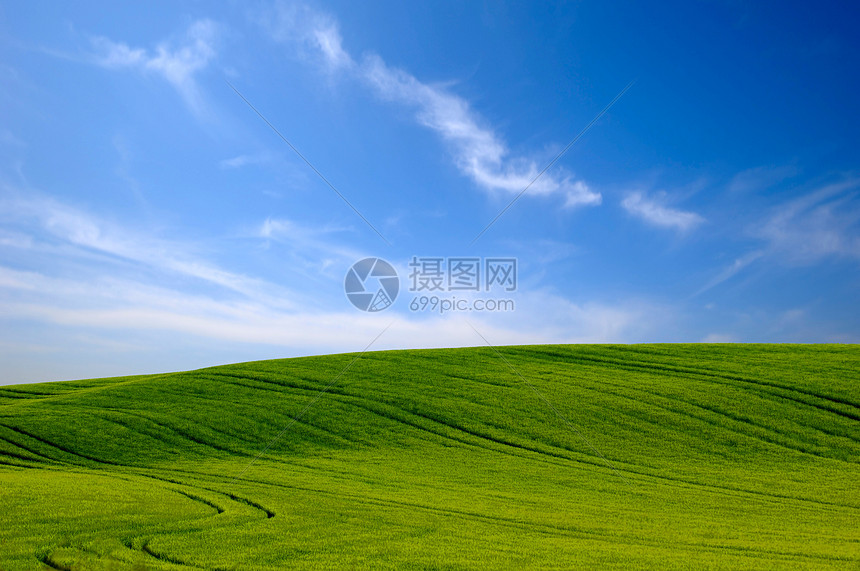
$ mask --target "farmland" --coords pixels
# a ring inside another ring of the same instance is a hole
[[[166,569],[399,568],[416,569],[549,568],[645,568],[842,569],[860,565],[860,347],[835,345],[550,345],[373,352],[243,363],[179,373],[0,387],[0,569]]]

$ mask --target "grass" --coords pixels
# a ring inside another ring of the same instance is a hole
[[[503,568],[820,569],[860,567],[860,347],[764,345],[507,346],[502,360],[491,348],[378,352],[361,355],[323,396],[318,395],[356,356],[340,355],[238,364],[182,373],[0,387],[0,569],[240,569],[339,568],[470,569]],[[256,462],[251,461],[280,435]]]

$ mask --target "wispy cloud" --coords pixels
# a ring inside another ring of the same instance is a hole
[[[198,73],[207,67],[216,56],[215,43],[219,28],[213,21],[204,19],[194,22],[181,37],[160,42],[153,50],[135,47],[103,37],[96,37],[91,40],[95,53],[92,58],[96,64],[109,69],[131,69],[158,74],[169,82],[181,95],[191,109],[198,113],[203,113],[204,103],[195,78]]]
[[[22,140],[13,134],[10,130],[6,129],[2,129],[0,132],[0,144],[5,145],[16,147],[24,147],[27,145]]]
[[[622,200],[621,205],[627,212],[654,226],[675,229],[681,231],[688,231],[704,222],[704,218],[693,212],[676,209],[665,205],[666,195],[658,195],[658,197],[650,197],[641,192],[632,192]]]
[[[333,17],[313,10],[304,5],[279,3],[263,21],[272,38],[289,44],[322,65],[327,72],[348,72],[371,88],[380,98],[414,108],[417,122],[438,134],[452,149],[455,163],[461,172],[486,191],[516,194],[523,190],[539,173],[542,165],[529,158],[512,156],[505,142],[465,100],[442,87],[425,83],[404,70],[391,67],[377,54],[367,54],[358,61],[345,51],[337,23]],[[563,195],[567,207],[601,204],[601,194],[559,168],[555,173],[546,173],[528,190],[531,195]]]
[[[221,160],[218,166],[222,169],[238,169],[246,166],[266,163],[271,160],[271,155],[267,153],[261,153],[250,155],[246,154],[238,155],[228,159]]]
[[[0,201],[0,264],[0,315],[3,320],[14,320],[52,331],[71,331],[97,339],[158,339],[158,351],[182,351],[182,347],[195,347],[198,352],[212,342],[256,348],[258,357],[358,350],[390,323],[390,332],[375,348],[395,348],[479,345],[483,343],[458,315],[416,314],[407,311],[408,300],[382,315],[371,315],[352,310],[342,293],[344,268],[364,255],[350,247],[349,228],[310,227],[285,219],[268,218],[245,237],[265,240],[285,249],[276,256],[301,289],[287,289],[257,277],[242,275],[208,260],[183,241],[151,237],[48,197],[6,191]],[[604,341],[641,341],[647,339],[670,312],[641,304],[574,303],[551,293],[536,291],[517,294],[517,312],[468,316],[471,322],[493,343]],[[45,342],[47,350],[102,351],[90,341],[81,346],[65,335]],[[303,280],[299,266],[291,264],[291,255],[302,256],[318,266],[329,261],[329,268],[310,268],[311,280]],[[0,345],[26,342],[0,329]],[[115,369],[102,369],[100,374],[118,374],[129,370],[119,366]],[[27,369],[26,379],[43,378],[37,369]]]
[[[331,70],[353,67],[354,63],[350,55],[343,49],[339,26],[335,18],[326,13],[318,11],[300,2],[285,2],[281,1],[259,14],[256,20],[276,42],[292,45],[298,56],[316,61]]]
[[[253,235],[268,242],[274,242],[287,249],[283,254],[294,271],[301,273],[312,279],[318,279],[320,275],[341,279],[348,268],[356,261],[370,255],[346,244],[350,240],[345,236],[354,232],[354,228],[327,226],[312,227],[283,218],[267,218],[259,227],[254,230]]]
[[[728,185],[727,190],[732,193],[742,193],[766,190],[789,178],[794,177],[798,172],[798,168],[791,166],[764,166],[750,169],[740,172],[733,176]]]
[[[803,264],[816,262],[826,257],[860,258],[860,193],[860,180],[854,178],[826,186],[778,207],[769,218],[753,230],[754,235],[767,241],[771,252],[791,263]]]
[[[757,261],[767,259],[790,265],[806,265],[820,262],[829,258],[860,259],[860,180],[854,178],[828,185],[776,207],[766,218],[755,223],[747,233],[762,242],[756,249],[736,259],[693,295],[697,296],[727,281]]]
[[[730,279],[754,262],[762,258],[767,253],[763,250],[755,250],[745,255],[735,259],[732,264],[726,267],[721,271],[704,286],[695,293],[694,297],[700,295]]]
[[[158,338],[157,347],[146,348],[145,353],[194,349],[194,353],[217,354],[219,359],[230,360],[254,347],[258,358],[359,350],[387,326],[391,328],[373,349],[423,348],[479,345],[483,343],[458,315],[410,314],[402,308],[374,316],[349,309],[344,298],[342,308],[334,306],[284,308],[263,297],[225,298],[144,282],[136,272],[123,271],[121,263],[98,275],[48,275],[41,271],[18,270],[0,264],[0,317],[54,330],[69,331],[98,340]],[[595,342],[602,341],[627,342],[654,340],[661,323],[666,324],[667,310],[634,305],[575,304],[554,295],[538,292],[519,296],[517,313],[490,315],[469,315],[469,319],[487,339],[496,344]],[[4,364],[10,367],[1,381],[44,380],[49,376],[93,375],[91,362],[77,373],[46,363],[47,373],[24,357],[27,368],[19,366],[20,353],[4,355]],[[73,349],[79,355],[90,355],[93,360],[105,350],[64,336],[59,340],[45,339],[43,350],[53,351]],[[176,355],[164,355],[158,365],[142,362],[134,372],[126,362],[98,370],[104,375],[163,370],[165,358],[176,359]],[[0,344],[20,344],[22,340],[0,329]],[[225,351],[213,353],[212,343],[220,343]],[[187,357],[178,361],[180,368],[188,368]],[[19,371],[10,379],[9,370]]]
[[[225,270],[197,256],[188,245],[139,233],[48,197],[30,194],[24,197],[10,193],[0,199],[0,208],[5,213],[0,218],[11,226],[23,228],[25,233],[17,230],[17,246],[45,250],[44,241],[51,238],[67,255],[73,253],[79,256],[100,256],[103,261],[114,259],[141,264],[156,270],[193,278],[249,297],[272,298],[274,303],[284,305],[291,296],[260,280]]]
[[[524,333],[528,332],[534,343],[593,343],[622,342],[677,341],[676,333],[679,317],[677,309],[666,304],[639,299],[617,299],[610,302],[594,300],[588,301],[579,301],[568,299],[548,289],[536,288],[521,293],[517,298],[516,320],[512,323],[503,312],[485,317],[488,323],[499,326],[506,325]]]
[[[736,343],[740,342],[738,338],[735,335],[722,333],[712,333],[705,336],[701,341],[703,343]]]
[[[220,300],[201,294],[192,294],[124,278],[108,276],[85,280],[74,276],[56,277],[37,272],[17,270],[0,265],[0,312],[5,318],[23,319],[63,326],[108,331],[162,331],[199,338],[325,352],[355,350],[392,323],[391,334],[375,348],[443,347],[481,344],[458,315],[431,314],[419,316],[393,311],[380,315],[363,314],[351,309],[338,310],[303,308],[289,311],[252,300]],[[633,305],[576,304],[550,294],[538,292],[521,296],[522,310],[518,314],[470,315],[469,319],[496,344],[552,342],[643,341],[656,334],[658,324],[668,319],[665,309]],[[544,315],[554,315],[549,323]]]

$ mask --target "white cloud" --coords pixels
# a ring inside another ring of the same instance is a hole
[[[92,38],[92,44],[96,51],[93,62],[108,69],[121,69],[125,68],[157,73],[174,86],[189,106],[197,113],[202,113],[204,105],[194,76],[206,68],[216,55],[214,45],[218,29],[214,22],[205,19],[194,22],[178,41],[162,41],[151,51],[141,48],[133,48],[124,43],[116,42],[104,37]]]
[[[254,155],[238,155],[229,159],[225,159],[219,162],[219,167],[223,169],[238,169],[249,165],[253,165],[265,163],[272,159],[268,153],[261,153]]]
[[[96,279],[48,276],[38,272],[22,271],[0,266],[0,313],[7,319],[23,319],[60,326],[118,332],[155,330],[231,342],[285,347],[297,350],[330,352],[359,350],[390,323],[391,329],[375,348],[443,347],[484,344],[463,321],[463,314],[409,314],[403,307],[380,314],[365,314],[346,307],[342,310],[283,309],[255,300],[219,300],[200,294],[191,294],[127,279],[103,276]],[[665,309],[633,304],[618,306],[591,304],[578,305],[543,291],[520,296],[516,312],[500,314],[469,314],[468,319],[492,344],[557,343],[653,340],[660,323],[667,320]]]
[[[106,221],[80,210],[47,197],[32,194],[25,198],[10,195],[0,199],[0,209],[4,214],[0,219],[26,228],[31,234],[14,233],[18,246],[34,250],[41,247],[34,238],[38,235],[50,237],[57,241],[65,256],[100,256],[102,263],[112,258],[141,264],[158,271],[171,273],[189,277],[247,296],[271,298],[281,304],[287,303],[291,296],[260,280],[228,271],[199,258],[187,245],[174,241],[155,238]]]
[[[299,45],[303,53],[322,61],[327,71],[347,71],[369,86],[381,98],[415,108],[417,122],[438,134],[453,149],[455,162],[460,171],[486,191],[517,194],[528,186],[541,170],[535,161],[522,157],[512,157],[504,141],[481,118],[464,99],[440,87],[426,84],[404,70],[390,67],[377,54],[367,54],[358,63],[344,50],[336,21],[330,16],[316,12],[303,5],[282,3],[262,22],[274,40]],[[556,169],[556,174],[546,172],[528,189],[531,195],[559,194],[565,198],[565,206],[570,207],[601,204],[601,194],[591,189],[582,181],[573,179],[572,175]]]
[[[143,273],[118,258],[109,258],[103,265],[67,268],[60,260],[68,256],[68,251],[56,251],[44,270],[27,270],[0,265],[0,323],[15,322],[16,328],[0,327],[0,354],[5,362],[2,382],[154,372],[170,367],[180,370],[230,361],[362,350],[377,334],[390,327],[371,349],[388,349],[477,346],[485,344],[464,320],[464,314],[412,313],[407,310],[409,298],[405,290],[394,308],[380,314],[368,314],[352,309],[343,295],[326,305],[297,303],[287,304],[268,294],[265,284],[237,295],[223,295]],[[559,343],[614,341],[619,342],[654,340],[663,331],[670,331],[671,310],[637,303],[604,304],[594,303],[577,304],[545,291],[517,293],[517,311],[506,313],[469,313],[466,317],[492,344]],[[282,221],[267,221],[260,229],[260,235],[305,244],[317,236],[310,230]],[[101,344],[123,342],[136,356],[114,355],[116,348],[106,351]],[[341,293],[344,263],[337,266],[335,274],[326,283]],[[21,347],[36,341],[40,352],[50,352],[51,359],[40,359]],[[90,245],[99,234],[91,227],[80,233]],[[208,264],[201,264],[220,273],[217,282],[230,273]]]
[[[771,259],[784,263],[802,265],[816,263],[828,258],[860,259],[860,203],[858,199],[859,179],[850,179],[826,186],[776,207],[767,218],[758,222],[749,230],[749,234],[764,242],[760,247],[736,259],[693,295],[699,295],[725,282],[758,260]]]
[[[632,192],[625,197],[621,204],[626,211],[652,225],[667,228],[673,228],[680,231],[687,231],[704,222],[704,218],[693,212],[688,212],[663,205],[664,197],[657,199],[647,196],[641,192]]]
[[[278,2],[273,9],[260,14],[257,21],[269,34],[276,41],[293,45],[301,56],[310,59],[320,59],[331,70],[354,65],[352,59],[342,48],[342,41],[336,20],[327,14],[314,10],[308,6],[297,2]]]
[[[704,337],[701,342],[704,343],[738,343],[739,341],[737,337],[731,334],[717,333],[711,333]]]
[[[328,24],[313,30],[313,37],[318,47],[331,66],[335,68],[344,67],[351,65],[352,61],[351,57],[343,50],[341,37],[336,24],[332,23]]]
[[[768,219],[752,230],[753,234],[767,241],[771,252],[789,262],[802,264],[815,262],[827,257],[860,258],[860,202],[858,198],[860,180],[851,179],[838,183],[829,185],[778,207]]]
[[[104,67],[113,68],[130,67],[132,66],[145,65],[148,58],[145,50],[141,49],[132,49],[128,45],[121,43],[117,43],[103,37],[96,37],[91,40],[93,45],[97,51],[97,56],[96,63]]]
[[[355,261],[369,256],[369,254],[343,244],[343,240],[338,240],[337,235],[342,235],[346,232],[354,232],[353,228],[327,226],[310,227],[282,218],[267,218],[254,233],[254,236],[277,243],[286,248],[286,252],[280,252],[291,269],[310,278],[321,275],[342,279],[346,271]]]
[[[792,166],[785,166],[777,167],[765,166],[748,169],[737,174],[730,181],[727,188],[729,192],[736,193],[742,193],[766,190],[784,180],[792,177],[797,174],[798,170]]]
[[[607,302],[594,301],[576,302],[545,289],[534,289],[520,292],[516,297],[516,314],[494,313],[483,317],[487,323],[499,326],[506,325],[524,334],[525,343],[617,343],[679,341],[676,337],[678,315],[674,309],[664,304],[634,299],[624,299]]]
[[[0,245],[7,248],[28,249],[32,247],[33,243],[32,238],[28,235],[21,233],[0,228]]]
[[[0,132],[0,144],[5,145],[16,147],[24,147],[27,145],[21,139],[14,135],[10,130],[6,129],[2,129]]]
[[[410,313],[405,285],[399,305],[381,314],[366,314],[353,309],[342,294],[344,269],[364,255],[352,250],[342,228],[307,227],[282,219],[266,219],[251,235],[277,244],[287,252],[276,255],[291,276],[297,274],[289,256],[302,257],[316,264],[332,261],[329,270],[314,268],[308,272],[314,280],[295,280],[302,290],[288,290],[261,279],[240,275],[195,255],[194,248],[180,241],[149,237],[52,199],[29,196],[0,197],[0,236],[6,236],[7,252],[19,250],[0,262],[0,321],[15,320],[15,329],[0,328],[0,347],[37,342],[54,356],[43,374],[30,356],[8,353],[10,370],[21,371],[24,379],[46,378],[39,375],[91,375],[80,355],[97,355],[101,350],[92,340],[122,341],[179,368],[246,357],[359,351],[390,323],[391,327],[373,349],[467,346],[484,344],[459,314]],[[470,313],[467,318],[493,344],[653,340],[672,317],[668,309],[640,303],[575,303],[542,290],[516,293],[517,311],[506,313]],[[134,372],[119,358],[114,368],[102,367],[97,370],[104,375]],[[21,331],[33,332],[32,339],[20,338]],[[63,373],[62,362],[76,365]],[[185,355],[192,346],[195,360]],[[90,341],[76,341],[82,335]]]
[[[734,260],[734,262],[725,268],[704,286],[693,295],[697,296],[707,291],[732,278],[745,268],[757,260],[765,256],[766,252],[762,250],[756,250],[742,256]]]

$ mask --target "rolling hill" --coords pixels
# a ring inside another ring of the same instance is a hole
[[[180,373],[0,387],[0,569],[244,569],[323,568],[484,569],[488,568],[845,569],[860,565],[860,347],[831,345],[586,345],[370,352],[236,364]]]

